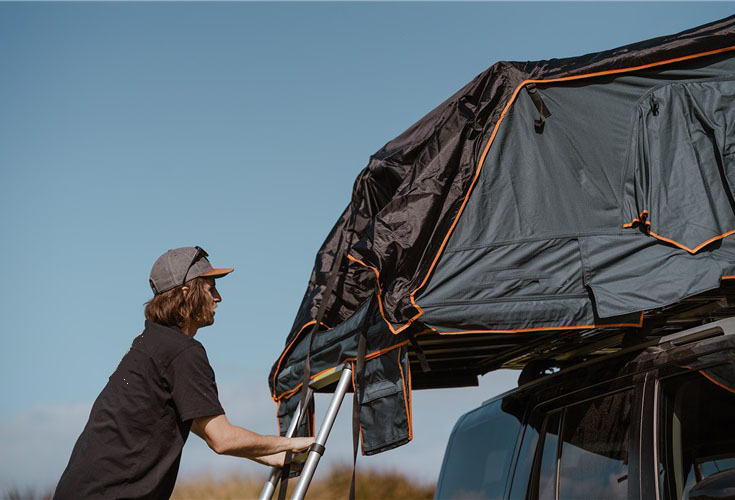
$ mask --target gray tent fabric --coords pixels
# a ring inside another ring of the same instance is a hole
[[[364,376],[365,388],[360,401],[360,419],[363,455],[372,455],[404,444],[412,438],[411,419],[411,374],[408,363],[407,334],[393,335],[378,315],[367,319],[368,305],[366,301],[352,317],[334,329],[321,331],[315,335],[312,349],[311,370],[314,375],[347,362],[354,363],[357,353],[357,335],[366,319],[371,325],[367,333],[367,357]],[[286,431],[299,403],[299,393],[309,343],[304,342],[297,345],[288,359],[287,367],[280,371],[273,383],[281,396],[278,400],[278,424],[282,435]],[[311,427],[313,410],[313,405],[307,414],[310,418],[299,431],[300,435],[314,434]]]
[[[362,452],[366,455],[373,455],[405,444],[412,439],[411,414],[411,397],[410,374],[406,345],[381,356],[375,357],[367,361],[365,367],[365,390],[360,400],[360,424],[362,440]]]
[[[733,191],[735,176],[735,76],[697,81],[662,84],[640,97],[636,111],[638,116],[633,129],[633,140],[629,162],[633,171],[627,180],[625,205],[626,217],[648,225],[649,233],[688,251],[694,253],[716,238],[731,234],[735,231]]]
[[[520,94],[506,116],[465,209],[429,281],[416,300],[425,313],[421,321],[442,333],[512,332],[592,326],[641,326],[641,311],[664,306],[720,285],[721,276],[731,274],[734,264],[730,235],[735,231],[735,206],[730,177],[735,181],[733,157],[735,137],[735,57],[721,55],[671,68],[650,69],[630,75],[602,77],[583,82],[538,84],[537,90],[551,113],[540,133],[533,125],[538,111],[529,95]]]
[[[414,372],[417,387],[448,387],[476,382],[476,376],[503,365],[499,344],[542,353],[555,338],[580,340],[611,330],[620,337],[654,328],[651,312],[722,287],[725,279],[735,279],[735,16],[668,36],[599,53],[537,62],[497,62],[371,157],[354,186],[351,201],[323,243],[298,314],[268,379],[283,432],[298,403],[296,395],[304,379],[309,334],[321,308],[326,311],[321,330],[313,335],[309,376],[356,359],[358,333],[367,324],[366,386],[360,403],[363,454],[374,454],[411,440],[411,339],[425,342],[444,364],[430,374]],[[368,298],[377,294],[378,311],[368,318]],[[579,339],[564,330],[579,330]]]
[[[674,304],[682,299],[720,287],[722,276],[731,275],[735,266],[735,241],[728,239],[714,243],[712,247],[694,254],[662,243],[653,238],[640,234],[628,234],[619,236],[600,236],[580,239],[582,254],[586,269],[585,282],[595,296],[598,313],[602,316],[619,314],[623,311],[641,311]]]

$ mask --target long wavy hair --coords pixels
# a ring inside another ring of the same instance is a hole
[[[214,317],[212,305],[212,296],[206,289],[207,278],[195,278],[182,285],[163,293],[156,295],[146,304],[144,313],[146,319],[165,326],[177,326],[181,329],[188,323],[193,321],[201,325],[209,325],[213,323]],[[188,287],[189,291],[186,295],[182,292],[184,287]]]

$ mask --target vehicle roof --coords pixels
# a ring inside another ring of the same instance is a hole
[[[583,388],[589,388],[591,383],[600,383],[646,371],[686,359],[720,354],[711,361],[716,362],[718,358],[727,359],[727,351],[735,350],[735,316],[657,338],[650,338],[640,343],[604,356],[598,356],[564,367],[555,372],[541,375],[497,396],[485,401],[483,405],[520,393],[535,394],[542,393],[541,388],[557,384],[568,384],[568,394]],[[580,369],[595,368],[587,372],[595,374],[592,378],[581,378],[576,376]],[[612,371],[600,370],[600,368],[612,368]]]

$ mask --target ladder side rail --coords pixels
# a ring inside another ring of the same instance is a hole
[[[272,466],[271,468],[269,477],[260,494],[259,500],[271,500],[278,484],[280,480],[282,467]],[[297,410],[288,427],[285,437],[293,437],[296,431],[297,426],[301,416],[302,407],[299,403]],[[307,407],[313,392],[310,388],[304,405]]]
[[[314,443],[310,449],[308,456],[300,476],[299,481],[291,496],[291,500],[303,500],[311,481],[319,461],[324,451],[326,442],[343,400],[348,388],[352,385],[352,367],[347,363],[343,368],[338,384],[325,415],[325,419],[320,428]]]

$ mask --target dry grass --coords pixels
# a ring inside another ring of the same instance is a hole
[[[410,478],[396,472],[371,470],[358,467],[356,495],[356,500],[390,500],[394,499],[419,500],[433,499],[434,485],[418,483]],[[217,480],[206,478],[179,480],[171,498],[179,500],[234,500],[258,498],[265,481],[265,477],[234,476]],[[348,498],[352,471],[351,466],[339,466],[331,469],[326,477],[320,477],[312,481],[306,498],[312,500],[340,500]],[[0,498],[7,500],[50,500],[53,495],[53,490],[49,492],[39,492],[32,489],[21,490],[16,488],[0,491]],[[288,499],[298,479],[290,479],[289,484]],[[277,490],[274,499],[279,494]]]
[[[356,496],[356,500],[384,500],[389,499],[428,500],[433,498],[434,485],[419,484],[403,475],[395,472],[371,470],[360,470],[358,467]],[[220,480],[205,479],[179,481],[174,491],[172,498],[180,500],[201,500],[208,499],[228,500],[257,498],[264,484],[265,479],[249,477],[231,477]],[[332,469],[327,477],[315,479],[311,484],[306,499],[319,500],[340,500],[348,498],[352,471],[351,466],[339,466]],[[289,483],[289,496],[297,480],[291,479]]]

